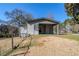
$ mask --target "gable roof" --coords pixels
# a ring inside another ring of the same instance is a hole
[[[39,18],[37,19],[32,20],[27,22],[30,23],[35,23],[44,21],[48,21],[52,22],[56,24],[59,24],[59,22],[58,22],[55,20],[54,20],[47,18]]]

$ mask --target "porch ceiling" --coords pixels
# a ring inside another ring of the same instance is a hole
[[[49,22],[39,22],[39,24],[54,24],[55,25],[57,23]]]

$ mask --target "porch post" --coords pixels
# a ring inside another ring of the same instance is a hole
[[[59,25],[57,25],[57,34],[59,34]]]
[[[56,26],[53,26],[53,34],[56,34],[56,29],[55,31]]]
[[[46,33],[48,33],[48,25],[46,25]]]

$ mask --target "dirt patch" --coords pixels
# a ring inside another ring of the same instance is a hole
[[[77,41],[66,39],[61,38],[53,36],[47,36],[49,37],[45,37],[38,39],[40,42],[44,42],[44,46],[39,47],[41,46],[30,47],[32,48],[29,50],[31,52],[26,55],[31,56],[66,56],[79,55],[79,43]]]

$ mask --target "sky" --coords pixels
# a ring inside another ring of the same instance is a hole
[[[44,18],[42,17],[47,18],[49,17],[49,16],[53,18],[55,18],[53,19],[61,22],[62,22],[66,19],[68,18],[68,17],[65,11],[64,4],[62,3],[5,3],[3,4],[4,3],[0,4],[0,19],[3,20],[7,21],[8,20],[5,14],[6,11],[11,11],[17,8],[21,9],[27,13],[28,13],[32,14],[33,18]]]

